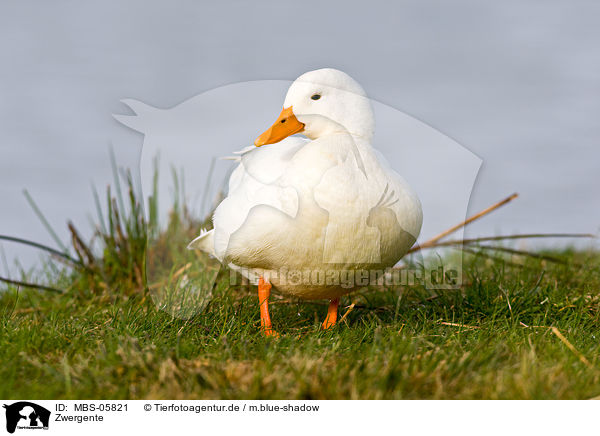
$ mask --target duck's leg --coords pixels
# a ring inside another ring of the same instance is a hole
[[[330,300],[330,304],[329,304],[327,316],[325,320],[322,324],[322,329],[327,329],[335,325],[337,320],[337,316],[339,303],[340,299],[336,298],[337,299]]]
[[[262,330],[266,336],[270,336],[279,337],[278,333],[273,330],[269,313],[268,306],[268,302],[270,295],[271,285],[268,281],[267,283],[262,276],[259,279],[258,288],[258,292],[260,308],[261,326]]]

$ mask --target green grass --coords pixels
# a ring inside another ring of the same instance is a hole
[[[600,254],[571,251],[554,252],[565,264],[530,258],[488,258],[470,255],[465,258],[463,286],[457,290],[433,292],[416,285],[392,289],[366,289],[342,299],[342,315],[351,301],[357,304],[342,323],[327,332],[319,329],[327,309],[326,302],[299,302],[285,298],[272,298],[271,315],[280,339],[264,338],[260,332],[257,295],[252,287],[230,284],[227,270],[219,274],[207,308],[184,321],[159,310],[146,286],[161,281],[170,282],[179,268],[191,261],[190,273],[202,270],[202,259],[183,248],[199,227],[180,206],[174,209],[168,228],[160,232],[148,225],[132,194],[127,208],[108,195],[110,208],[95,238],[103,243],[95,248],[74,237],[75,268],[66,267],[46,273],[46,283],[67,292],[58,294],[9,286],[0,296],[0,398],[61,399],[73,398],[280,399],[584,399],[600,396]],[[144,242],[149,236],[148,257],[148,283],[144,283]]]
[[[118,293],[81,298],[64,295],[41,294],[34,291],[6,292],[0,298],[0,378],[0,398],[307,398],[311,399],[358,398],[590,398],[600,395],[598,354],[600,350],[598,258],[585,259],[586,269],[575,269],[562,266],[533,266],[512,270],[495,263],[478,260],[468,264],[469,282],[461,291],[446,291],[438,298],[428,301],[420,299],[420,290],[405,289],[400,300],[396,294],[373,291],[354,296],[360,303],[337,328],[323,333],[318,327],[327,309],[324,304],[288,302],[271,304],[274,323],[283,336],[278,340],[265,339],[260,335],[256,295],[243,289],[225,288],[216,294],[204,312],[186,321],[175,319],[156,309],[152,299]],[[573,352],[549,328],[556,327],[578,351]],[[477,328],[443,325],[443,321]],[[587,358],[588,364],[581,361],[577,353]]]

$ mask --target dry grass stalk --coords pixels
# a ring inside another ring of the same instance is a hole
[[[594,370],[594,367],[584,355],[576,349],[560,331],[555,327],[551,327],[550,329],[552,332],[554,334],[577,356],[579,360],[589,368]]]
[[[477,326],[472,326],[455,323],[447,322],[440,322],[440,324],[448,326],[464,328],[469,329],[479,329],[479,327]]]
[[[436,243],[435,246],[425,247],[420,248],[427,248],[458,245],[469,244],[474,244],[482,242],[497,241],[521,239],[542,238],[595,238],[595,235],[587,233],[557,233],[539,234],[518,234],[488,237],[483,237],[458,240],[453,240]]]
[[[164,281],[157,282],[148,286],[148,289],[152,290],[160,288],[162,286],[166,285],[169,281],[170,280],[176,279],[182,274],[188,270],[192,265],[191,261],[185,265],[177,270],[170,279],[162,280]]]
[[[474,221],[486,215],[504,205],[508,203],[518,197],[518,193],[514,193],[508,197],[483,210],[460,223],[441,233],[433,238],[430,239],[419,246],[413,247],[409,252],[409,253],[434,246],[435,246],[438,241],[447,236],[464,227]]]
[[[344,322],[347,317],[352,310],[354,309],[355,305],[355,303],[352,303],[348,308],[348,309],[342,317],[340,318],[339,323]]]

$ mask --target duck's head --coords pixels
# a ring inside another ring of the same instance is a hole
[[[370,140],[374,130],[374,119],[371,104],[362,87],[346,73],[335,69],[327,68],[305,73],[295,80],[288,90],[282,111],[275,123],[255,140],[255,146],[259,146],[275,143],[293,134],[300,133],[312,139],[339,132],[349,133],[355,136]]]

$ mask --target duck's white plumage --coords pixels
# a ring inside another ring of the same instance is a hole
[[[303,298],[335,298],[351,291],[353,287],[341,286],[334,276],[343,271],[366,271],[382,269],[396,264],[414,243],[420,231],[422,220],[421,206],[417,196],[403,178],[393,171],[383,156],[370,145],[374,129],[373,114],[370,103],[361,87],[345,73],[330,68],[305,73],[292,84],[285,99],[284,108],[293,108],[293,113],[299,122],[304,124],[303,132],[309,139],[291,136],[275,144],[245,149],[239,156],[240,163],[230,177],[228,195],[217,208],[213,217],[214,230],[204,232],[190,244],[190,248],[203,249],[256,282],[261,274],[281,291]]]

